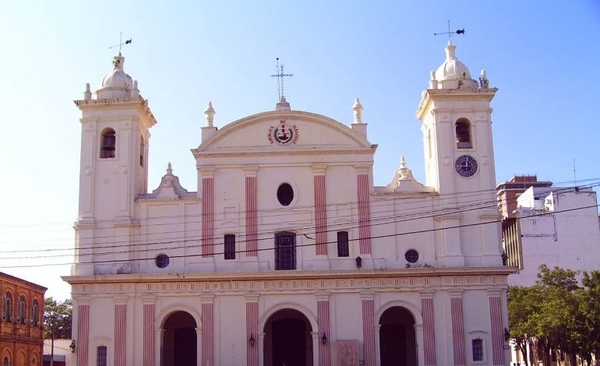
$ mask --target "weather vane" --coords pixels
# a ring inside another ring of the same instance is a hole
[[[118,46],[119,48],[119,55],[121,54],[121,50],[123,45],[131,44],[132,42],[132,38],[129,39],[124,42],[122,40],[122,32],[120,32],[120,43],[109,47],[109,49],[112,49]]]
[[[448,32],[434,33],[434,35],[442,35],[447,34],[449,38],[452,37],[453,34],[465,34],[465,30],[464,28],[460,29],[458,29],[455,31],[451,31],[450,20],[448,20]]]
[[[279,59],[277,56],[276,61],[277,61],[276,66],[276,70],[277,74],[271,75],[271,77],[277,77],[278,79],[278,93],[279,99],[280,101],[285,98],[284,95],[284,85],[283,78],[286,77],[290,77],[294,75],[292,74],[285,74],[284,71],[284,67],[283,65],[279,66]]]

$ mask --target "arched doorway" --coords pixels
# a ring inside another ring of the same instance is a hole
[[[284,309],[278,311],[269,317],[265,325],[264,331],[265,335],[264,342],[264,366],[313,366],[313,359],[312,328],[308,319],[299,311],[292,309]]]
[[[415,332],[414,328],[415,322],[411,313],[405,307],[396,306],[388,309],[381,315],[379,323],[380,327],[379,333],[380,355],[381,366],[417,366],[417,350]]]
[[[169,315],[164,322],[163,329],[163,335],[161,353],[161,366],[197,366],[197,347],[196,322],[192,316],[188,313],[183,311],[178,311]]]

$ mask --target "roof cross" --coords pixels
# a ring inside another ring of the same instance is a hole
[[[277,56],[276,61],[277,61],[276,66],[276,70],[277,74],[271,75],[271,77],[277,77],[278,79],[278,91],[279,101],[281,101],[285,99],[284,92],[284,85],[283,78],[286,77],[290,77],[294,75],[292,74],[285,74],[284,71],[284,67],[283,65],[279,65],[279,59]]]
[[[450,20],[448,20],[448,31],[446,32],[442,32],[434,33],[434,35],[442,35],[447,34],[449,38],[454,34],[465,34],[465,30],[464,28],[460,29],[458,29],[455,31],[451,31]]]
[[[122,32],[120,32],[120,43],[109,47],[109,49],[110,49],[114,48],[118,46],[119,48],[119,55],[121,54],[121,50],[123,45],[131,44],[132,42],[132,38],[128,39],[123,42],[122,37]]]

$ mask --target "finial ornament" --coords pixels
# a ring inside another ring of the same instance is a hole
[[[447,21],[448,25],[448,31],[446,32],[440,32],[434,33],[435,37],[437,35],[448,35],[449,38],[453,36],[452,35],[456,34],[458,35],[462,34],[463,35],[465,34],[465,30],[464,28],[455,30],[456,31],[451,31],[450,20]]]
[[[362,118],[362,112],[364,109],[359,100],[359,98],[356,98],[353,106],[352,109],[354,112],[354,123],[359,124],[363,123]]]
[[[399,176],[398,180],[400,181],[405,180],[414,180],[412,173],[412,172],[407,166],[406,161],[404,155],[402,155],[401,160],[401,162],[399,172]]]
[[[214,116],[216,112],[213,107],[212,104],[213,103],[209,101],[208,105],[204,112],[206,116],[207,126],[209,127],[213,127],[214,117]]]
[[[489,87],[489,81],[487,77],[486,72],[485,70],[481,70],[481,76],[479,77],[480,87],[480,88],[484,89],[488,89]]]
[[[286,102],[284,92],[284,85],[283,78],[286,77],[290,77],[294,75],[292,74],[285,74],[284,71],[284,65],[279,65],[279,59],[277,56],[276,61],[276,70],[277,74],[271,75],[271,77],[277,77],[278,79],[278,98],[279,102]]]
[[[90,85],[89,83],[86,83],[86,86],[84,94],[84,100],[91,100],[91,94],[92,96]]]
[[[167,175],[172,175],[172,164],[169,162],[167,166]]]

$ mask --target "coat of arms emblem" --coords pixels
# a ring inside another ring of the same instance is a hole
[[[281,120],[279,124],[280,125],[272,126],[269,129],[268,138],[272,145],[274,141],[275,142],[281,145],[286,145],[292,143],[296,143],[298,136],[298,129],[296,125],[288,126],[285,120]]]

